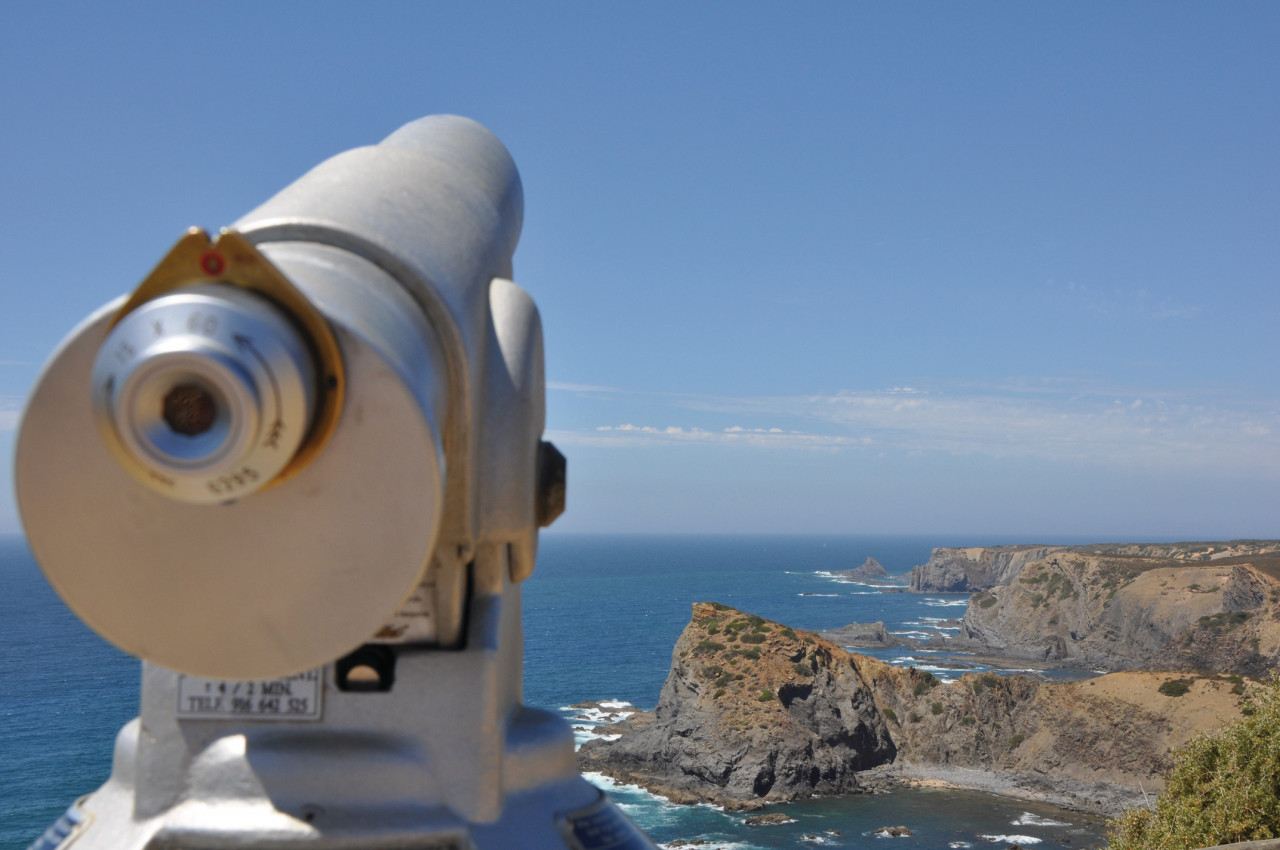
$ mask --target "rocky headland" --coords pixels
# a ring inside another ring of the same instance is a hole
[[[709,802],[740,810],[813,795],[855,793],[902,781],[949,784],[1032,798],[1109,814],[1159,791],[1171,751],[1195,735],[1239,716],[1254,684],[1239,676],[1122,672],[1080,682],[1052,684],[1031,677],[967,674],[948,684],[923,671],[896,667],[846,651],[825,639],[715,603],[699,603],[674,649],[670,672],[652,717],[631,717],[618,738],[587,741],[579,753],[580,767],[647,788],[676,802]]]
[[[897,753],[885,716],[876,708],[874,694],[846,651],[821,639],[713,602],[694,605],[692,619],[675,644],[672,665],[651,722],[614,740],[590,740],[582,746],[579,756],[582,770],[602,772],[618,780],[641,785],[676,802],[712,802],[735,810],[817,795],[859,792],[858,772],[892,761]]]
[[[912,587],[917,590],[975,590],[957,635],[945,641],[947,649],[1003,658],[1108,670],[1145,669],[1216,672],[1260,677],[1277,666],[1280,652],[1280,541],[1234,541],[1226,543],[1128,544],[1057,547],[1020,546],[935,550],[928,563],[913,570]]]
[[[1270,561],[1280,557],[1280,541],[1237,540],[1222,542],[1202,542],[1159,544],[1093,544],[1077,546],[1023,545],[934,549],[927,563],[911,569],[910,590],[917,592],[975,592],[1011,583],[1027,565],[1058,553],[1162,559],[1184,563],[1229,563],[1261,558]]]

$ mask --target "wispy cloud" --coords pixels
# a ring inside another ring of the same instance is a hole
[[[553,441],[566,445],[582,445],[600,447],[624,447],[645,445],[682,444],[745,446],[754,448],[839,449],[867,443],[866,438],[814,433],[776,428],[749,428],[741,426],[731,426],[718,430],[677,426],[659,427],[625,424],[616,426],[600,426],[592,430],[567,430],[551,431],[547,434]]]
[[[615,447],[668,444],[712,444],[805,449],[929,452],[1136,467],[1169,471],[1213,468],[1223,472],[1280,475],[1280,403],[1204,393],[1198,396],[1116,393],[1070,381],[1012,381],[996,386],[947,391],[905,387],[876,391],[846,391],[830,394],[759,397],[670,396],[666,402],[676,423],[690,418],[677,410],[698,411],[700,420],[721,418],[727,423],[719,427],[676,425],[613,425],[556,433],[555,439],[568,443]],[[742,425],[743,420],[768,423]]]
[[[16,428],[20,410],[21,401],[18,397],[12,396],[0,396],[0,431],[14,430]]]
[[[1199,317],[1204,312],[1201,306],[1183,303],[1166,297],[1156,299],[1146,289],[1123,287],[1110,289],[1070,281],[1060,287],[1072,303],[1087,312],[1106,317],[1133,318],[1151,320],[1187,320]],[[1050,286],[1057,288],[1057,284],[1050,280]]]
[[[619,388],[595,385],[570,383],[553,381],[548,381],[546,384],[546,390],[580,393],[616,393],[621,392]]]

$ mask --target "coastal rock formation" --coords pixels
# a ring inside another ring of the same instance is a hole
[[[856,772],[891,761],[896,752],[885,721],[849,653],[826,641],[715,603],[694,604],[692,620],[675,644],[670,672],[660,695],[653,722],[614,741],[591,740],[578,753],[582,770],[599,771],[625,782],[638,784],[678,802],[707,801],[733,809],[757,808],[768,802],[859,791]]]
[[[1038,546],[999,546],[995,547],[935,548],[926,564],[912,568],[910,587],[912,592],[974,592],[1007,583],[1029,563],[1040,560],[1055,552],[1063,551],[1066,547]]]
[[[921,642],[912,638],[889,633],[884,623],[879,621],[874,623],[852,623],[834,630],[819,632],[821,637],[841,647],[880,648],[897,646],[914,648],[920,646]]]
[[[1280,541],[1237,540],[1222,542],[1193,542],[1162,544],[1094,544],[1075,546],[1037,546],[1023,545],[934,549],[928,562],[912,569],[910,587],[913,592],[973,592],[1008,584],[1029,564],[1059,552],[1164,559],[1190,562],[1213,563],[1238,562],[1260,556],[1270,559],[1280,555]]]
[[[651,789],[677,802],[711,802],[740,810],[816,794],[843,794],[894,779],[930,779],[1112,813],[1160,789],[1171,751],[1195,735],[1237,717],[1255,684],[1241,678],[1126,672],[1075,683],[1053,684],[1027,677],[968,674],[947,685],[927,672],[900,668],[843,650],[820,638],[720,605],[699,602],[673,653],[672,666],[652,723],[624,732],[618,740],[589,740],[579,753],[580,767]]]
[[[1026,564],[1011,582],[978,593],[971,599],[954,646],[1015,658],[1112,669],[1206,670],[1258,676],[1275,667],[1280,657],[1280,584],[1253,565],[1223,561],[1186,561],[1140,556],[1115,556],[1062,551]]]
[[[884,578],[887,574],[885,569],[874,557],[868,557],[864,563],[855,569],[844,571],[837,574],[844,577],[854,579],[865,579]]]

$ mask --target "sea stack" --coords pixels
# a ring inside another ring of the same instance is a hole
[[[883,715],[876,708],[874,696],[847,652],[819,638],[716,603],[696,603],[689,623],[675,645],[670,672],[661,693],[653,723],[615,741],[592,740],[583,745],[579,758],[583,770],[604,772],[621,781],[637,784],[677,802],[711,802],[733,810],[757,809],[765,804],[822,795],[858,793],[857,772],[893,761],[896,751]]]

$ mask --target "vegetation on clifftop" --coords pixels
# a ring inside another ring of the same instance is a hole
[[[1273,678],[1257,699],[1255,711],[1215,732],[1198,736],[1179,752],[1165,789],[1153,808],[1133,809],[1108,824],[1111,850],[1145,850],[1202,847],[1280,837],[1280,677]]]

